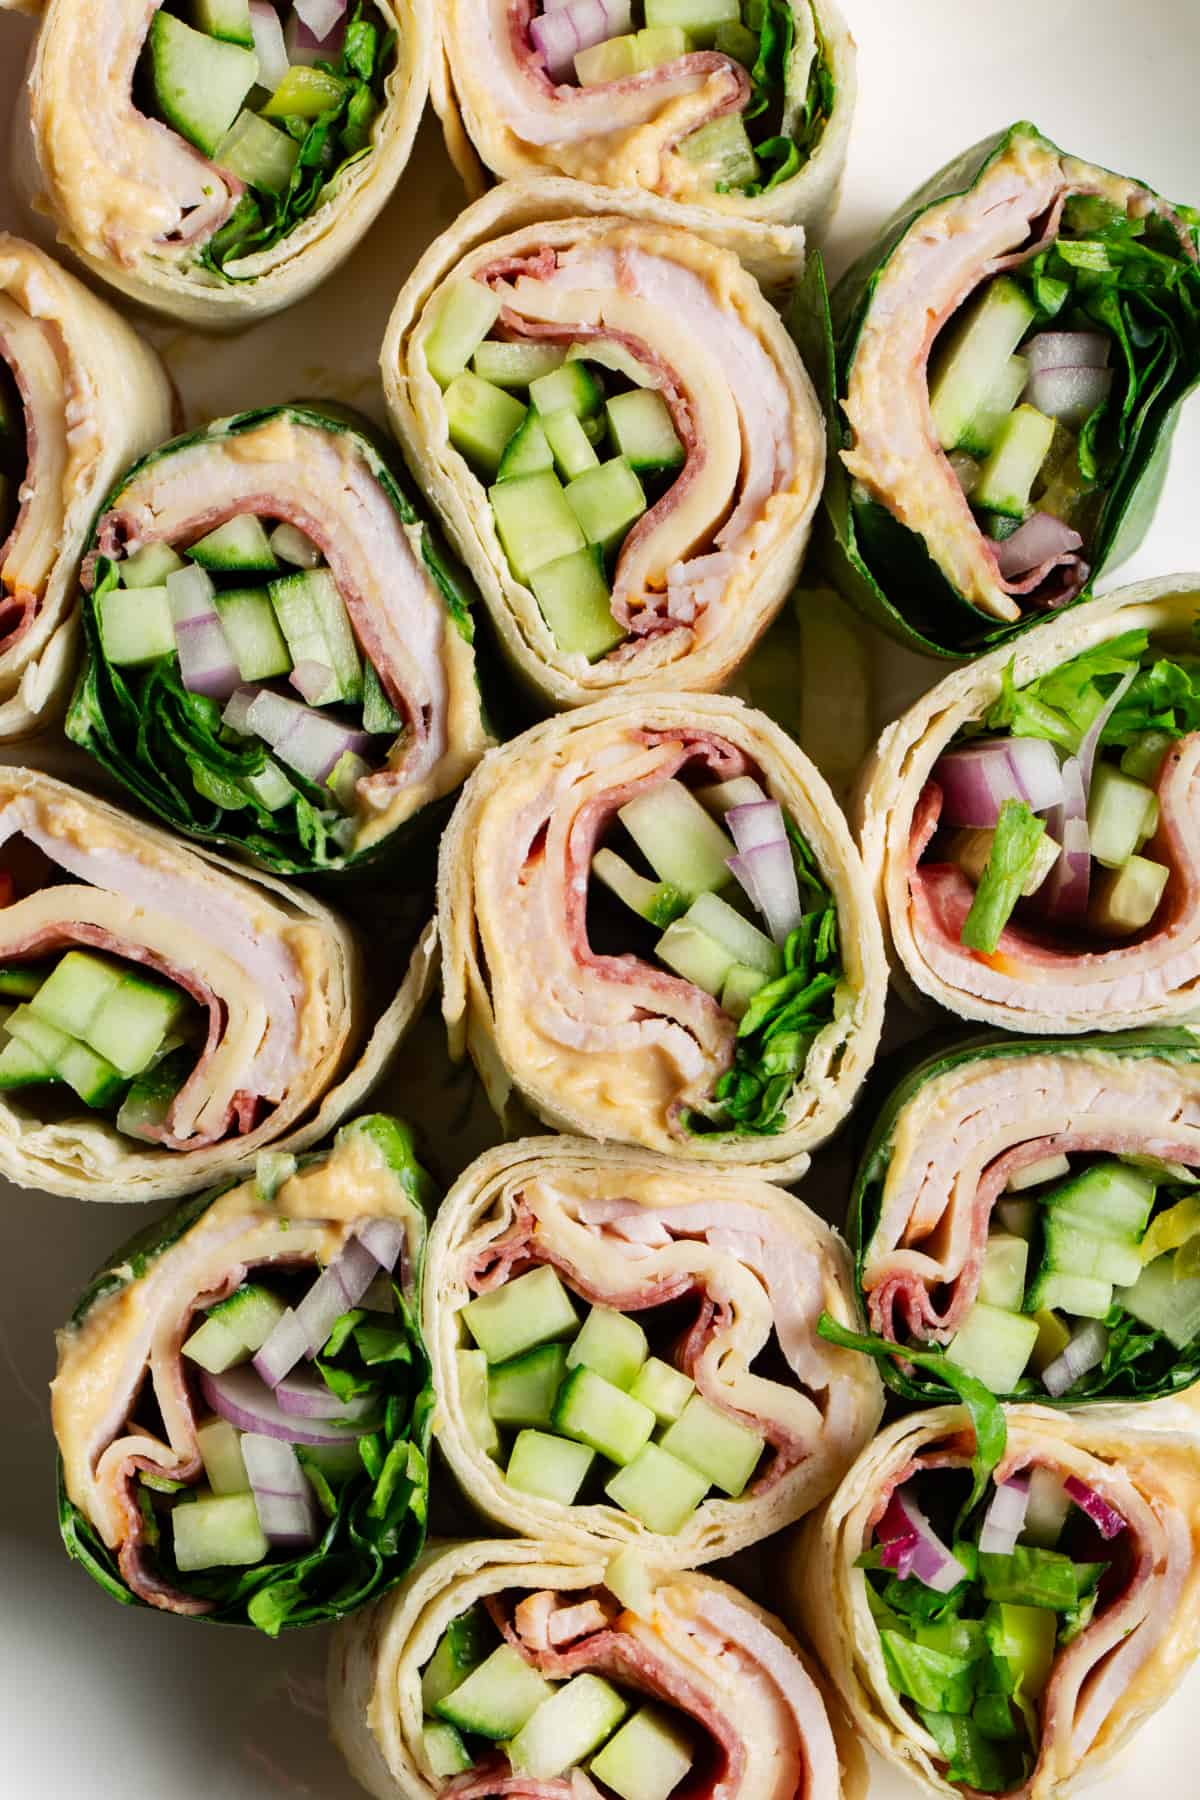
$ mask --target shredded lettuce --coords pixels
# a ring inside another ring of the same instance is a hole
[[[1034,814],[1026,803],[1009,799],[1002,804],[989,856],[960,935],[963,944],[978,951],[990,954],[996,950],[1002,932],[1017,904],[1045,833],[1045,822]]]
[[[742,115],[749,133],[759,168],[759,179],[736,185],[736,191],[753,198],[793,178],[813,152],[833,110],[836,89],[828,52],[813,12],[804,27],[815,38],[815,50],[807,70],[803,97],[794,92],[797,30],[794,0],[746,0],[743,10],[745,28],[757,37],[757,50],[749,70],[752,94]]]

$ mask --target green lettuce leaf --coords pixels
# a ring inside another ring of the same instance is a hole
[[[988,955],[996,950],[1002,932],[1017,905],[1046,830],[1045,821],[1034,814],[1026,803],[1008,799],[1002,805],[988,859],[960,934],[962,944]]]

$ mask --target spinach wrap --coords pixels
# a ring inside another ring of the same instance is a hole
[[[295,404],[222,419],[153,451],[120,480],[96,522],[82,577],[85,658],[67,720],[67,733],[164,820],[195,837],[230,846],[275,871],[306,874],[342,870],[395,849],[425,809],[455,790],[490,742],[477,681],[469,590],[398,484],[383,453],[359,425],[336,413]]]
[[[957,158],[909,200],[878,241],[843,278],[832,295],[832,340],[822,352],[809,325],[814,363],[824,362],[832,447],[826,507],[832,573],[872,621],[919,650],[948,657],[968,657],[1079,597],[1099,575],[1128,556],[1145,534],[1161,487],[1176,413],[1200,374],[1200,278],[1197,213],[1165,201],[1143,184],[1067,155],[1028,123],[1019,123]],[[814,265],[809,275],[818,318],[820,276]]]
[[[335,1620],[382,1593],[408,1571],[425,1541],[432,1392],[420,1325],[420,1275],[432,1183],[416,1160],[409,1128],[384,1115],[368,1115],[340,1128],[330,1148],[307,1157],[263,1156],[253,1176],[185,1203],[123,1246],[90,1284],[60,1336],[50,1400],[60,1462],[60,1523],[65,1548],[113,1598],[186,1617],[255,1626],[267,1633]]]

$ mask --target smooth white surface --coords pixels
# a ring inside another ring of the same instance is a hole
[[[324,1633],[296,1633],[273,1645],[250,1632],[199,1626],[114,1605],[61,1553],[54,1520],[54,1463],[44,1390],[53,1367],[53,1332],[96,1263],[143,1220],[147,1208],[100,1208],[9,1190],[0,1193],[0,1794],[40,1800],[244,1800],[277,1794],[351,1800],[358,1792],[325,1739],[321,1691]],[[1200,67],[1200,8],[1189,0],[843,0],[861,46],[859,110],[844,198],[827,251],[836,275],[910,189],[961,148],[1023,115],[1071,150],[1142,178],[1175,199],[1200,203],[1200,142],[1194,106]],[[376,352],[396,289],[424,244],[455,215],[462,195],[429,119],[405,183],[360,252],[315,298],[237,339],[213,340],[153,327],[181,391],[189,426],[231,410],[313,394],[336,394],[382,417]],[[1200,1671],[1092,1792],[1098,1800],[1185,1800],[1200,1787]],[[1200,403],[1192,402],[1181,423],[1165,498],[1152,536],[1116,581],[1200,566]],[[434,1147],[437,1172],[447,1178],[481,1146],[482,1118],[441,1060],[436,1020],[426,1022],[382,1100],[421,1119],[434,1088],[471,1114],[465,1133]],[[939,668],[884,644],[859,626],[873,653],[877,718],[891,715],[938,675]],[[0,157],[31,26],[0,15]],[[846,1157],[832,1152],[805,1182],[805,1198],[836,1219],[844,1206]],[[871,1800],[902,1800],[917,1790],[877,1764]],[[0,225],[22,228],[9,199],[0,188]]]

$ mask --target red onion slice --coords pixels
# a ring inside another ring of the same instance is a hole
[[[1010,536],[996,544],[996,555],[1000,574],[1007,580],[1026,575],[1059,557],[1080,550],[1083,542],[1081,535],[1051,514],[1036,512]]]
[[[274,1388],[308,1351],[308,1336],[294,1309],[288,1308],[277,1322],[252,1360],[255,1371],[269,1388]]]
[[[290,684],[294,686],[306,702],[318,705],[324,695],[328,694],[333,678],[333,672],[327,665],[315,660],[305,659],[295,664],[288,677]]]
[[[1085,797],[1089,794],[1095,758],[1101,735],[1109,719],[1139,671],[1135,668],[1122,677],[1093,721],[1080,745],[1078,756]]]
[[[1062,366],[1047,369],[1031,377],[1025,390],[1025,399],[1038,410],[1070,427],[1079,428],[1107,398],[1113,383],[1113,370],[1090,367],[1071,367]]]
[[[370,747],[366,733],[344,727],[299,703],[262,688],[244,713],[251,731],[263,738],[289,767],[317,782],[323,782],[346,750],[361,754]]]
[[[1022,801],[1037,813],[1053,807],[1062,801],[1062,773],[1053,746],[1045,739],[1014,737],[982,740],[943,754],[933,768],[933,778],[943,790],[942,822],[948,825],[990,829],[997,824],[1003,803],[1010,799]]]
[[[724,823],[730,831],[741,855],[764,845],[786,840],[786,830],[778,802],[764,799],[763,801],[739,805],[729,809],[724,815]]]
[[[1091,864],[1090,839],[1086,814],[1086,793],[1079,763],[1076,758],[1068,758],[1062,765],[1063,801],[1047,815],[1047,832],[1063,846],[1060,857],[1038,894],[1049,918],[1078,919],[1086,912],[1089,897]]]
[[[967,1571],[939,1538],[913,1497],[897,1488],[876,1528],[876,1536],[884,1539],[881,1560],[885,1567],[893,1568],[902,1580],[912,1575],[936,1592],[947,1593],[967,1576]]]
[[[727,859],[727,864],[763,916],[773,941],[781,946],[798,926],[803,915],[795,867],[789,842],[785,839],[757,846],[736,857]]]
[[[380,1268],[390,1272],[394,1269],[406,1242],[405,1228],[392,1219],[376,1218],[368,1221],[357,1230],[358,1240],[370,1253]]]
[[[1026,1473],[1012,1477],[1009,1481],[996,1484],[994,1495],[986,1513],[979,1540],[980,1552],[1011,1555],[1025,1523],[1030,1493],[1030,1478]]]
[[[532,20],[529,27],[530,38],[542,57],[549,75],[557,80],[572,73],[575,54],[614,37],[629,33],[633,29],[631,0],[568,0],[564,4]]]
[[[1111,340],[1104,332],[1064,332],[1042,332],[1022,346],[1021,354],[1027,359],[1031,374],[1038,374],[1053,368],[1068,367],[1104,369],[1108,366]]]
[[[346,1425],[357,1424],[378,1408],[375,1394],[366,1394],[343,1400],[333,1393],[323,1381],[308,1371],[293,1371],[275,1386],[274,1395],[279,1407],[288,1415],[308,1419],[333,1420]]]
[[[222,714],[222,723],[246,736],[250,736],[254,734],[249,718],[250,709],[259,695],[263,690],[257,686],[243,685],[238,687],[229,699]]]
[[[1095,1490],[1074,1476],[1069,1476],[1063,1483],[1065,1491],[1079,1508],[1092,1520],[1105,1540],[1112,1540],[1126,1528],[1125,1518]]]
[[[1073,1335],[1059,1356],[1043,1370],[1041,1379],[1048,1393],[1059,1398],[1080,1378],[1103,1362],[1108,1342],[1108,1331],[1096,1320],[1083,1324]]]
[[[342,1249],[317,1278],[294,1312],[289,1308],[278,1321],[253,1360],[255,1370],[268,1385],[274,1388],[304,1356],[312,1359],[327,1340],[338,1317],[358,1304],[381,1267],[377,1259],[358,1237],[350,1237]]]
[[[262,1434],[285,1442],[306,1445],[335,1445],[353,1441],[375,1428],[375,1421],[350,1428],[332,1422],[299,1418],[284,1412],[250,1365],[241,1364],[218,1375],[202,1373],[201,1386],[205,1399],[212,1410],[242,1431]]]
[[[294,11],[298,20],[317,44],[323,45],[331,32],[343,17],[347,9],[347,0],[295,0]]]
[[[288,72],[289,64],[280,17],[270,0],[250,0],[249,8],[251,29],[258,61],[258,79],[261,84],[273,93]]]
[[[250,1432],[242,1436],[241,1449],[260,1524],[268,1540],[277,1548],[305,1548],[315,1543],[319,1535],[319,1520],[314,1496],[293,1449],[288,1444],[264,1434]]]

